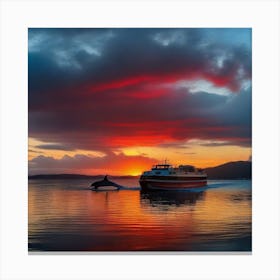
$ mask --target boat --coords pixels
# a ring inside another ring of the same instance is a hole
[[[157,164],[151,168],[151,170],[143,172],[139,180],[140,185],[142,190],[176,190],[191,189],[206,186],[207,184],[207,174],[201,169],[195,167],[191,165],[182,165],[175,167],[169,164]]]

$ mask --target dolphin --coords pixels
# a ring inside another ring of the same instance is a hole
[[[117,185],[119,184],[113,182],[109,180],[108,179],[108,175],[106,175],[103,180],[97,181],[92,183],[91,185],[91,189],[94,190],[98,190],[98,188],[101,188],[107,186],[111,186],[115,187],[118,190],[124,187],[120,185]]]

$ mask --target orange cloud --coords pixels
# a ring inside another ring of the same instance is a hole
[[[68,156],[66,155],[59,159],[56,159],[52,157],[38,156],[29,161],[29,175],[40,174],[51,174],[64,173],[83,174],[94,175],[98,174],[121,175],[137,175],[141,174],[143,170],[150,169],[151,165],[157,163],[157,160],[152,158],[146,157],[142,155],[136,155],[128,156],[122,153],[118,154],[111,153],[106,155],[102,157],[97,157],[78,154],[74,156]]]

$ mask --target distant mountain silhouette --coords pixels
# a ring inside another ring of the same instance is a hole
[[[250,161],[237,161],[235,162],[230,162],[214,167],[206,168],[204,169],[208,175],[208,179],[251,179],[252,173],[252,165]],[[71,174],[43,174],[39,175],[31,175],[27,177],[30,179],[92,179],[96,180],[104,178],[104,175],[93,175]],[[140,176],[124,175],[126,176],[110,176],[109,174],[109,178],[114,179],[123,179],[136,178]]]
[[[208,176],[208,179],[251,179],[252,175],[252,163],[249,161],[238,161],[234,162],[230,162],[214,167],[204,169]]]
[[[31,179],[97,179],[103,179],[105,175],[91,175],[73,174],[40,174],[38,175],[29,175],[28,178]],[[120,179],[124,179],[135,178],[135,176],[128,175],[120,176],[111,176],[109,175],[110,178]]]

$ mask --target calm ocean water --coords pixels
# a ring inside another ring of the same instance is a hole
[[[28,229],[29,239],[28,246],[30,251],[251,251],[251,205],[252,201],[251,188],[251,181],[247,180],[217,181],[209,181],[207,187],[198,189],[194,192],[162,192],[142,193],[136,179],[113,180],[121,185],[130,186],[128,190],[92,192],[89,188],[92,181],[86,180],[49,180],[29,180],[29,210]]]

